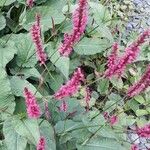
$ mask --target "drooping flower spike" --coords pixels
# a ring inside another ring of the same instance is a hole
[[[43,41],[42,43],[41,34],[40,20],[40,16],[38,15],[36,15],[36,21],[32,26],[30,30],[30,31],[32,38],[33,41],[36,49],[37,60],[38,59],[40,63],[40,65],[46,64],[45,63],[47,59],[47,56],[44,50]]]
[[[35,97],[30,90],[26,87],[24,89],[24,94],[26,106],[27,112],[29,118],[36,118],[36,119],[40,117],[41,113],[40,107],[39,106]]]
[[[150,29],[149,29],[145,31],[138,37],[138,39],[132,43],[125,49],[125,54],[124,52],[123,56],[120,57],[115,65],[111,70],[108,70],[106,71],[110,73],[108,74],[109,73],[105,74],[105,77],[111,78],[112,76],[116,75],[120,77],[124,71],[128,64],[130,64],[136,59],[138,55],[140,50],[139,47],[140,46],[143,44],[150,35]]]
[[[69,81],[68,80],[66,84],[61,86],[59,90],[54,94],[55,99],[60,100],[61,100],[67,97],[71,96],[77,92],[78,91],[81,84],[81,82],[83,82],[85,78],[84,79],[84,75],[81,69],[82,68],[77,68],[73,74],[70,80]]]
[[[78,0],[78,8],[74,11],[72,16],[73,28],[71,32],[72,33],[65,33],[64,35],[64,39],[62,43],[60,45],[58,49],[58,50],[60,54],[60,55],[65,56],[69,56],[71,53],[73,49],[74,44],[79,41],[85,30],[87,24],[88,18],[88,5],[87,0]]]
[[[36,150],[45,150],[45,148],[46,142],[45,137],[41,136],[37,146]]]
[[[32,8],[33,6],[34,0],[27,0],[26,3],[28,7],[29,5],[29,8]]]
[[[134,144],[132,145],[131,146],[131,150],[139,150],[138,145]]]
[[[150,124],[146,124],[145,126],[138,128],[140,127],[137,127],[136,132],[140,137],[149,138],[150,138]]]
[[[149,85],[150,87],[150,66],[149,64],[145,72],[139,81],[132,86],[130,87],[129,88],[127,92],[127,94],[129,97],[133,97],[139,94],[148,88]]]
[[[68,103],[67,105],[66,101],[63,100],[59,108],[60,111],[63,112],[67,112],[68,108]]]

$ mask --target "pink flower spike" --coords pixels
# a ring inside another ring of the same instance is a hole
[[[86,87],[85,92],[85,99],[86,103],[87,111],[89,111],[89,104],[91,97],[91,92],[89,88],[90,87]]]
[[[79,0],[78,3],[78,7],[74,12],[72,16],[73,28],[70,34],[66,33],[64,35],[64,39],[60,46],[59,46],[58,50],[61,56],[68,56],[72,53],[73,49],[73,46],[79,41],[81,37],[84,33],[87,23],[88,19],[88,13],[87,0]]]
[[[45,102],[45,116],[48,121],[51,117],[51,114],[49,110],[48,103],[49,102]]]
[[[109,122],[111,126],[116,125],[114,124],[118,123],[118,117],[115,115],[114,115],[109,118]]]
[[[108,112],[104,112],[103,115],[103,116],[105,119],[106,120],[110,119],[109,118],[109,113]]]
[[[142,92],[147,88],[148,88],[149,85],[150,87],[150,66],[149,64],[144,74],[139,81],[132,86],[130,87],[129,88],[127,92],[127,95],[130,97],[134,97],[136,95],[140,94]]]
[[[136,132],[140,137],[149,138],[150,138],[150,124],[145,125],[144,127],[138,128],[137,127]]]
[[[63,112],[67,112],[68,108],[68,106],[66,102],[64,101],[63,101],[60,106],[59,109],[59,110]]]
[[[83,82],[85,80],[84,75],[82,72],[81,68],[77,68],[75,72],[73,74],[71,78],[66,84],[61,86],[59,90],[54,94],[55,99],[60,100],[61,100],[66,97],[72,96],[74,94],[78,91],[81,84],[81,82]]]
[[[33,6],[34,0],[27,0],[26,3],[28,7],[29,5],[30,10]]]
[[[41,111],[39,105],[38,105],[35,97],[31,92],[30,90],[29,92],[29,89],[25,87],[24,90],[24,94],[26,105],[27,113],[29,118],[33,118],[36,119],[40,117],[41,113]]]
[[[132,144],[134,145],[131,145],[131,150],[139,150],[138,146],[136,144]]]
[[[109,77],[112,73],[114,69],[116,64],[117,64],[118,56],[117,51],[118,53],[118,46],[119,46],[117,42],[115,42],[112,46],[112,51],[108,58],[107,65],[108,69],[106,70],[104,74],[105,74],[105,77]]]
[[[111,71],[106,77],[110,77],[109,78],[113,76],[113,75],[117,75],[119,77],[122,75],[127,66],[128,65],[132,63],[137,57],[139,53],[140,49],[139,50],[139,45],[140,47],[142,43],[143,44],[150,35],[150,29],[149,29],[145,31],[138,37],[138,39],[129,45],[125,50],[125,52],[122,57],[120,57],[115,65]]]
[[[38,14],[36,17],[36,23],[32,25],[31,29],[30,30],[30,34],[31,32],[32,39],[34,43],[36,50],[37,59],[39,60],[40,64],[41,65],[45,64],[46,60],[47,60],[47,56],[44,50],[43,41],[42,43],[41,34],[40,20],[40,16]]]
[[[37,146],[36,150],[45,150],[46,141],[44,137],[40,137],[40,139]]]

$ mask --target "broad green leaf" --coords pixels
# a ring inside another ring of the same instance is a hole
[[[11,90],[11,86],[8,78],[6,74],[5,70],[0,67],[0,73],[1,71],[0,76],[0,86],[2,87],[0,91],[0,109],[1,109],[8,110],[6,109],[10,106],[8,105],[11,105],[15,98],[14,97]]]
[[[2,6],[6,6],[16,1],[17,0],[0,0],[0,8]]]
[[[103,79],[99,81],[98,86],[98,90],[100,93],[101,94],[106,94],[108,92],[109,84],[109,80],[107,79]]]
[[[125,150],[129,149],[130,146],[131,145],[123,142],[120,142],[120,143],[115,140],[107,138],[96,137],[96,136],[94,137],[84,145],[81,145],[77,144],[77,149],[80,150]]]
[[[107,39],[90,38],[89,38],[83,38],[74,48],[75,52],[81,55],[92,55],[103,52],[103,51],[109,47],[111,46],[109,45],[111,45]]]
[[[123,87],[123,82],[121,78],[112,78],[110,81],[113,85],[114,86],[118,88],[118,89],[122,89]]]
[[[63,74],[67,79],[69,75],[69,63],[70,59],[66,57],[61,57],[58,51],[56,50],[58,49],[53,48],[52,43],[50,43],[47,47],[47,49],[48,55],[51,61]]]
[[[8,62],[12,60],[14,56],[15,53],[16,55],[16,50],[14,48],[14,42],[10,41],[6,44],[5,45],[6,41],[0,39],[0,67],[3,67],[4,68]]]
[[[37,62],[36,56],[35,52],[36,52],[35,48],[30,35],[28,34],[18,34],[20,35],[16,35],[18,36],[17,39],[14,40],[18,40],[15,43],[15,47],[17,51],[17,55],[16,60],[18,66],[23,67],[34,67]]]
[[[36,119],[23,119],[21,120],[17,118],[16,117],[13,121],[15,131],[20,135],[27,138],[32,144],[37,145],[38,142],[40,137],[40,134],[38,122]]]
[[[135,100],[141,104],[144,104],[146,102],[144,98],[140,95],[138,95],[134,97]]]
[[[45,120],[45,121],[42,122],[40,126],[40,131],[41,135],[43,135],[45,137],[46,141],[46,145],[45,150],[56,150],[56,146],[54,134],[54,130],[50,123],[49,122]],[[40,121],[42,121],[41,119]]]
[[[16,132],[14,128],[13,120],[14,119],[10,118],[8,119],[4,122],[3,131],[5,139],[5,142],[7,146],[7,150],[24,150],[26,146],[27,142],[27,140]]]
[[[6,23],[6,21],[3,15],[0,13],[0,30],[1,30],[5,27]]]
[[[10,80],[12,91],[14,94],[14,95],[19,96],[20,96],[24,97],[23,92],[24,88],[27,87],[33,92],[31,93],[35,93],[37,91],[35,87],[30,83],[26,80],[24,79],[22,79],[17,76],[13,76]],[[36,97],[41,98],[42,96],[38,91],[36,94]]]
[[[149,115],[150,113],[149,111],[143,109],[140,109],[136,110],[136,115],[139,116]]]
[[[35,17],[36,13],[39,13],[41,16],[41,24],[44,29],[45,30],[46,30],[52,27],[52,17],[53,19],[55,24],[60,24],[65,18],[65,17],[61,12],[63,5],[65,4],[63,0],[49,0],[51,1],[46,1],[48,2],[41,6],[34,7],[30,10],[27,11],[26,16],[26,21],[23,26],[24,26],[25,29],[29,30],[32,25],[35,21]]]
[[[91,8],[91,14],[93,14],[93,16],[97,24],[106,23],[109,21],[110,21],[111,17],[109,12],[107,8],[101,4],[99,3],[101,2],[89,2],[89,4]]]

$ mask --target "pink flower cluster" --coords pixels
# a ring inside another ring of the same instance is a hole
[[[46,141],[44,137],[42,136],[41,136],[37,146],[36,150],[45,150]]]
[[[62,99],[66,97],[67,97],[71,96],[77,92],[81,84],[81,82],[83,82],[85,78],[84,79],[84,74],[82,72],[81,68],[77,68],[77,69],[73,74],[73,75],[69,81],[64,85],[62,85],[60,89],[54,94],[55,99],[61,100]]]
[[[132,144],[134,145],[131,145],[131,150],[139,150],[138,146],[136,144]]]
[[[85,99],[86,103],[87,111],[89,110],[89,102],[91,98],[91,92],[89,88],[90,87],[86,87],[85,92]]]
[[[58,50],[61,55],[64,56],[69,56],[71,53],[73,49],[74,44],[79,41],[85,30],[87,24],[88,18],[88,13],[87,0],[79,0],[78,5],[78,7],[74,12],[72,16],[73,25],[73,29],[71,33],[69,35],[68,33],[64,34],[64,39],[63,44],[62,42]]]
[[[149,86],[150,86],[150,66],[149,64],[146,71],[139,81],[132,86],[130,87],[129,88],[127,92],[127,95],[130,97],[135,97],[133,96],[137,95],[143,91]]]
[[[47,59],[47,56],[44,50],[43,41],[42,43],[41,34],[40,20],[40,16],[38,15],[36,15],[36,23],[32,25],[30,32],[31,32],[32,39],[36,48],[36,52],[37,58],[40,62],[40,65],[46,64],[45,63]]]
[[[108,112],[104,112],[103,117],[104,115],[105,120],[109,123],[110,123],[111,126],[116,125],[114,124],[118,123],[118,121],[119,121],[117,116],[116,115],[112,115],[112,117]]]
[[[34,0],[27,0],[26,3],[28,7],[29,5],[29,8],[32,8],[33,6]]]
[[[118,46],[119,46],[117,42],[115,42],[112,46],[112,51],[108,58],[107,65],[108,68],[105,72],[105,76],[108,76],[109,78],[110,74],[112,74],[118,59],[118,55],[117,50],[118,52]]]
[[[63,112],[67,112],[68,108],[68,106],[66,102],[66,101],[63,100],[59,108],[60,111]]]
[[[140,137],[149,138],[150,138],[150,124],[148,124],[143,127],[139,128],[139,126],[136,130],[136,132]]]
[[[119,58],[115,65],[114,64],[112,69],[110,65],[108,68],[108,70],[106,70],[105,75],[105,77],[109,77],[109,78],[113,76],[114,75],[118,75],[120,77],[124,71],[127,65],[131,63],[136,59],[138,55],[140,50],[139,47],[140,46],[145,42],[146,38],[150,36],[150,29],[149,29],[145,31],[138,37],[138,39],[137,40],[128,46],[125,50],[125,52],[122,57]],[[113,59],[115,59],[114,57]]]
[[[41,114],[41,111],[39,105],[38,105],[35,97],[31,92],[30,90],[29,92],[29,89],[25,87],[24,90],[24,94],[26,105],[27,113],[29,118],[39,118]]]

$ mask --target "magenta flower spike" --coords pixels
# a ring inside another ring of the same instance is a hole
[[[139,94],[144,91],[144,90],[148,88],[149,85],[150,87],[150,66],[149,64],[144,74],[139,81],[130,87],[129,88],[127,92],[127,94],[129,97],[133,97]]]
[[[28,7],[29,5],[29,8],[32,8],[33,6],[34,0],[27,0],[26,3]]]
[[[68,108],[68,103],[67,105],[66,101],[63,100],[59,108],[60,111],[63,112],[67,112]]]
[[[81,68],[77,68],[75,72],[73,74],[71,78],[66,84],[61,86],[59,90],[54,94],[55,99],[60,100],[61,100],[67,97],[71,96],[77,92],[78,91],[81,84],[81,82],[83,82],[85,78],[84,79],[84,74],[82,72]]]
[[[42,43],[41,34],[40,20],[40,16],[38,15],[36,15],[36,23],[32,25],[31,29],[30,30],[30,34],[31,32],[32,39],[34,43],[36,50],[37,59],[39,60],[40,64],[41,65],[45,64],[46,60],[47,60],[47,56],[44,50],[43,41]]]
[[[35,97],[31,92],[30,90],[29,92],[29,89],[25,87],[24,90],[24,94],[26,106],[28,117],[31,118],[36,119],[40,117],[41,113],[41,111],[39,105],[38,106],[37,101]]]
[[[45,150],[45,148],[46,142],[45,137],[41,136],[37,146],[36,150]]]
[[[150,138],[150,124],[148,124],[143,127],[139,128],[139,126],[136,130],[136,132],[140,137],[149,138]]]
[[[131,146],[131,150],[139,150],[138,145],[134,144],[132,145]]]
[[[88,5],[87,0],[79,0],[78,2],[78,6],[76,10],[74,11],[72,16],[73,28],[70,34],[66,33],[64,35],[64,39],[62,43],[60,45],[58,49],[59,52],[61,56],[69,56],[71,53],[73,49],[74,44],[79,41],[81,37],[84,33],[87,23],[88,19]]]

